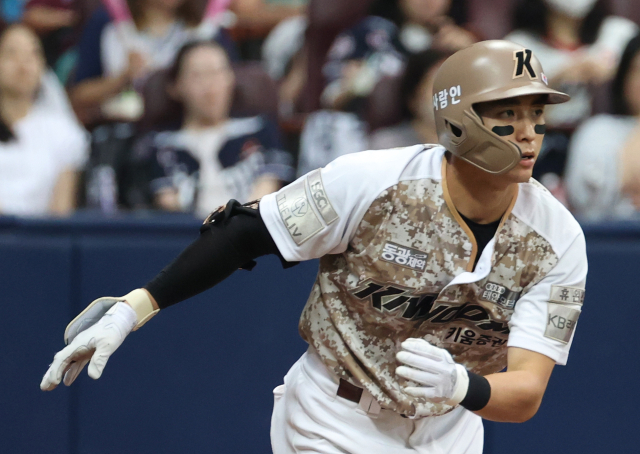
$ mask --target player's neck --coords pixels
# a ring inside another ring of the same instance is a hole
[[[458,212],[475,222],[482,224],[493,222],[501,218],[508,209],[517,191],[517,183],[509,182],[476,168],[470,164],[454,157],[451,162],[447,162],[446,169],[447,188],[452,201]]]

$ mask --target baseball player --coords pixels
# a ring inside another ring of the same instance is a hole
[[[482,417],[495,421],[524,422],[537,412],[554,364],[565,365],[583,300],[587,266],[584,235],[575,219],[539,184],[530,178],[545,132],[544,105],[565,102],[570,97],[549,88],[540,64],[530,50],[506,41],[485,41],[463,49],[444,62],[435,79],[433,102],[440,144],[349,154],[250,205],[232,201],[208,217],[197,240],[145,287],[123,297],[98,299],[70,323],[64,335],[68,345],[56,355],[40,386],[51,391],[63,380],[69,386],[87,363],[90,377],[99,378],[108,359],[131,331],[139,328],[160,310],[215,285],[238,268],[251,268],[256,257],[276,253],[285,265],[320,257],[319,272],[298,326],[309,347],[276,389],[271,434],[275,454],[312,453],[481,453],[483,444]]]

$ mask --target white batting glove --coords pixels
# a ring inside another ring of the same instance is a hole
[[[423,339],[409,338],[401,344],[402,350],[396,354],[397,360],[404,364],[396,368],[396,374],[421,386],[407,386],[402,390],[410,396],[424,398],[437,403],[443,402],[453,406],[458,405],[466,396],[469,385],[469,378],[467,370],[462,365],[455,362],[449,352],[441,348],[435,347]]]
[[[91,378],[96,379],[100,377],[109,358],[122,343],[126,337],[136,326],[138,322],[137,315],[133,308],[124,302],[117,302],[94,324],[75,336],[69,345],[55,355],[52,363],[43,378],[40,387],[44,392],[55,389],[64,376],[64,384],[70,386],[77,377],[87,363],[89,363],[88,374]]]

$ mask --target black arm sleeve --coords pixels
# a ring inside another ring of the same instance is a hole
[[[268,231],[257,209],[242,207],[237,201],[230,201],[225,210],[217,212],[218,216],[210,217],[201,229],[200,237],[186,248],[179,256],[144,287],[156,300],[160,309],[164,308],[189,298],[210,288],[222,281],[239,268],[251,269],[255,264],[252,259],[269,254],[275,254],[279,256],[285,268],[296,264],[284,261]]]

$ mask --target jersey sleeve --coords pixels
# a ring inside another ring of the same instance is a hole
[[[269,231],[283,257],[288,261],[301,261],[317,258],[329,254],[337,254],[345,251],[367,209],[381,192],[397,183],[403,170],[413,158],[423,150],[422,145],[401,149],[368,151],[346,155],[337,159],[322,169],[315,170],[303,176],[277,192],[263,197],[260,203],[260,212]]]
[[[507,347],[517,347],[537,352],[549,357],[559,365],[566,364],[578,319],[581,313],[584,298],[587,267],[586,246],[584,236],[580,233],[552,270],[544,278],[517,301],[510,323],[510,333]]]

